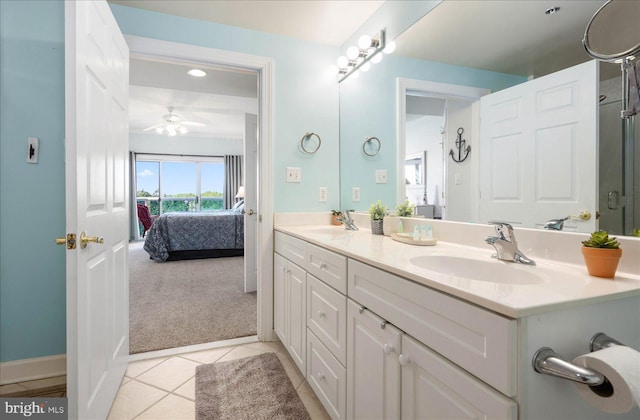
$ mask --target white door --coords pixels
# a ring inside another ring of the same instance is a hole
[[[505,221],[521,227],[541,228],[547,220],[561,218],[587,211],[593,215],[589,221],[573,220],[565,222],[565,230],[588,232],[596,230],[597,192],[596,157],[598,133],[598,88],[599,72],[598,63],[594,60],[481,98],[480,187],[480,223],[495,220]]]
[[[258,128],[257,115],[253,114],[245,114],[244,154],[245,160],[244,164],[245,172],[244,180],[245,188],[244,251],[245,293],[252,292],[257,290],[257,266],[258,216],[257,196],[258,178],[257,180],[258,166],[257,149],[258,145],[257,138]]]
[[[383,324],[383,320],[371,312],[361,307],[352,300],[348,300],[347,309],[347,346],[349,350],[347,354],[347,412],[346,419],[372,419],[376,418],[393,419],[400,419],[400,366],[398,359],[401,348],[401,331],[389,324]]]
[[[66,160],[66,233],[77,233],[76,248],[67,252],[67,390],[69,401],[69,418],[94,419],[106,417],[126,369],[129,351],[128,330],[128,241],[129,234],[128,165],[128,91],[129,55],[128,48],[106,1],[89,1],[65,2]],[[100,243],[90,242],[84,249],[80,237],[82,231]]]

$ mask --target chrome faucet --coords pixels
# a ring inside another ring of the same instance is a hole
[[[548,221],[544,224],[543,228],[547,230],[563,230],[563,225],[565,221],[571,218],[571,216],[567,216],[567,217],[560,219],[552,219]]]
[[[496,249],[496,253],[491,256],[504,261],[510,261],[530,265],[537,265],[534,261],[526,257],[518,248],[513,228],[510,224],[503,222],[491,221],[490,224],[495,225],[496,235],[498,236],[490,236],[485,239],[486,243],[492,245]]]
[[[346,230],[358,230],[358,229],[350,215],[350,211],[349,210],[345,210],[343,211],[342,212],[342,217],[337,218],[336,220],[340,221],[345,227]]]

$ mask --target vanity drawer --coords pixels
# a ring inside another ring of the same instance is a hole
[[[278,253],[292,262],[305,269],[307,264],[307,242],[281,232],[275,231],[275,237],[274,250]]]
[[[507,395],[514,396],[516,391],[517,324],[515,320],[508,319],[437,291],[398,276],[350,259],[348,263],[348,296],[384,318],[450,360]]]
[[[307,275],[307,326],[312,331],[343,365],[346,365],[346,336],[347,298],[308,273]]]
[[[340,363],[311,331],[307,332],[307,381],[322,403],[329,415],[334,419],[346,419],[346,370]]]
[[[343,256],[311,244],[307,244],[307,252],[308,258],[306,266],[307,271],[326,283],[343,294],[346,294],[347,288],[347,282],[346,278],[347,270],[347,258]]]

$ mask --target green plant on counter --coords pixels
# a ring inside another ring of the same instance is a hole
[[[407,199],[405,202],[401,204],[396,207],[397,216],[408,217],[414,215],[414,213],[415,205],[410,203]]]
[[[615,237],[609,237],[607,231],[598,231],[591,234],[591,236],[589,240],[582,241],[582,244],[586,247],[594,248],[619,249],[619,243]]]
[[[389,214],[387,207],[381,203],[381,200],[378,200],[377,203],[371,205],[369,209],[370,218],[373,220],[383,220],[385,216]]]
[[[632,235],[636,237],[640,237],[640,229],[633,229],[632,231]]]
[[[342,211],[340,210],[331,210],[332,215],[334,216],[338,216],[342,215]]]

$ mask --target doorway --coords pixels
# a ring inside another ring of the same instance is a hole
[[[245,189],[247,205],[251,205],[249,214],[255,219],[267,219],[262,223],[258,223],[252,233],[253,256],[256,260],[252,267],[260,267],[255,274],[258,298],[257,303],[257,337],[265,341],[271,340],[272,325],[271,316],[262,316],[263,312],[270,315],[272,306],[271,286],[262,279],[270,277],[272,261],[264,261],[264,256],[272,249],[270,238],[272,227],[271,178],[271,166],[269,157],[271,145],[271,60],[258,57],[249,57],[228,52],[136,37],[127,37],[133,59],[190,63],[199,67],[213,68],[217,71],[224,67],[241,74],[252,73],[256,76],[258,93],[254,99],[256,106],[252,111],[260,116],[254,126],[260,140],[260,144],[255,144],[251,153],[256,161],[252,166],[253,174],[247,173]],[[179,135],[161,141],[174,141],[169,146],[173,154],[180,155],[193,153],[198,141],[202,147],[202,139],[178,143]],[[230,109],[237,111],[248,99],[242,98],[230,104]],[[198,155],[210,156],[221,154],[219,150],[213,152],[199,149]],[[148,143],[143,142],[143,150],[151,152]],[[195,117],[188,121],[199,123]],[[261,197],[261,201],[257,202],[257,197]],[[213,342],[210,347],[216,347]]]

